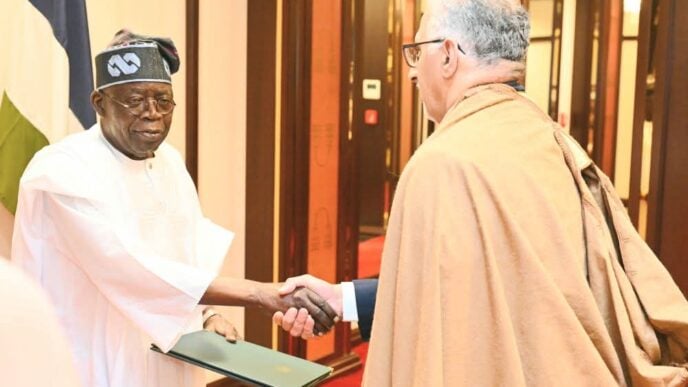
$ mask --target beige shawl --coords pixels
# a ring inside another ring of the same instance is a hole
[[[688,345],[688,304],[664,267],[635,231],[610,181],[592,166],[588,170],[597,171],[621,254],[619,258],[603,212],[580,174],[589,163],[583,152],[528,100],[504,85],[487,85],[470,90],[466,98],[451,109],[434,135],[418,150],[402,174],[395,197],[383,255],[372,338],[364,379],[365,386],[601,386],[624,385],[645,386],[686,385],[688,372],[683,366]]]

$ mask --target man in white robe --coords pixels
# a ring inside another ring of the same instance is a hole
[[[246,280],[216,277],[233,237],[232,233],[218,226],[203,216],[193,183],[178,152],[163,142],[170,128],[174,103],[170,75],[179,68],[179,60],[173,44],[169,39],[148,38],[121,31],[109,48],[96,57],[97,87],[90,100],[101,121],[88,130],[71,136],[38,152],[27,168],[21,180],[13,243],[12,259],[43,286],[50,296],[69,340],[84,386],[205,386],[201,369],[149,350],[151,342],[167,352],[183,333],[203,329],[202,304],[215,304],[260,307],[271,313],[294,305],[301,306],[297,295],[281,299],[274,284],[264,284]],[[219,324],[230,339],[236,335],[224,324]],[[205,317],[219,318],[212,312]]]
[[[0,353],[0,384],[4,386],[23,387],[79,387],[79,382],[67,341],[61,330],[54,311],[45,295],[40,288],[7,262],[5,257],[0,256],[0,342],[2,346]]]

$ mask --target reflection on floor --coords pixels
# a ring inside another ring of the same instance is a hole
[[[384,235],[380,236],[376,236],[359,242],[358,261],[358,278],[364,278],[377,277],[379,274],[382,251],[384,243]]]

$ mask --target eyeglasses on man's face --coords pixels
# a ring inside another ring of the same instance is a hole
[[[404,59],[408,66],[414,69],[418,63],[420,59],[421,51],[421,45],[429,44],[434,43],[441,43],[448,39],[445,38],[438,38],[438,39],[406,44],[402,45],[402,51]],[[466,54],[458,43],[457,42],[457,47],[460,52]]]
[[[176,105],[173,99],[166,96],[152,97],[146,97],[135,95],[130,96],[124,101],[119,100],[101,90],[100,92],[114,102],[127,109],[129,113],[137,117],[138,117],[150,108],[150,103],[154,103],[157,111],[159,114],[164,115],[170,114],[174,109]]]

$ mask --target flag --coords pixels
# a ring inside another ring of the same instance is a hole
[[[3,39],[9,40],[0,61],[6,62],[0,68],[4,82],[0,110],[0,201],[11,214],[16,211],[19,179],[34,153],[44,146],[61,138],[70,133],[88,128],[96,122],[95,114],[90,105],[90,94],[93,89],[93,79],[85,0],[3,0],[7,9],[1,10],[11,17],[5,17],[7,24]]]

